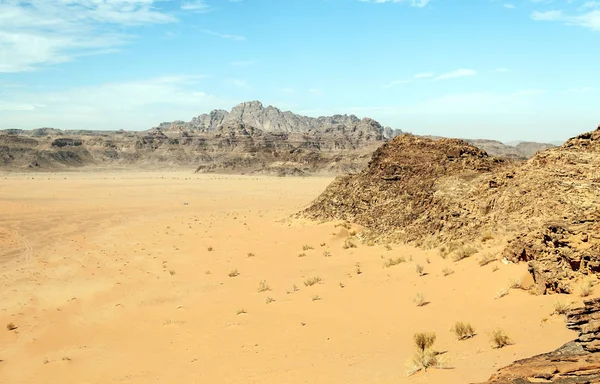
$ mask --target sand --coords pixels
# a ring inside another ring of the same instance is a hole
[[[535,296],[523,290],[514,290],[497,300],[497,292],[508,287],[512,280],[527,277],[526,265],[507,265],[498,261],[480,268],[477,259],[497,248],[499,239],[477,244],[479,254],[458,262],[441,258],[437,250],[425,251],[402,245],[342,247],[351,230],[335,224],[287,220],[288,216],[306,205],[326,187],[331,178],[283,178],[236,176],[194,175],[189,172],[157,173],[99,173],[11,174],[0,176],[0,383],[466,383],[486,380],[496,369],[515,360],[551,350],[576,336],[565,328],[562,316],[551,315],[556,300],[582,302],[578,296]],[[432,331],[437,333],[436,347],[449,369],[434,369],[408,377],[406,364],[415,350],[411,337],[417,331]],[[458,342],[450,330],[455,321],[470,321],[477,334],[471,339]],[[494,350],[488,336],[496,327],[505,330],[515,344]],[[406,262],[385,269],[383,265],[387,258],[405,257]],[[429,304],[420,308],[412,301],[419,292]],[[271,290],[258,293],[258,286],[263,279]],[[306,287],[305,280],[316,277],[323,281]],[[414,269],[420,263],[426,274],[420,277]],[[11,322],[19,328],[9,332],[4,325]],[[454,273],[444,277],[443,268],[453,268]]]

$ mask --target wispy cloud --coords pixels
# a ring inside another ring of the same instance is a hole
[[[168,23],[176,21],[175,17],[154,7],[160,0],[129,0],[109,1],[87,0],[0,0],[0,72],[19,72],[32,70],[44,65],[62,63],[86,54],[114,52],[115,48],[127,43],[133,37],[129,34],[131,27],[161,23]]]
[[[535,11],[531,14],[531,19],[538,21],[553,21],[562,22],[568,25],[570,25],[588,28],[595,31],[600,31],[600,10],[596,9],[580,12],[577,14],[567,14],[561,10]]]
[[[435,77],[435,80],[443,80],[456,78],[469,76],[473,76],[477,74],[477,71],[470,69],[458,69],[453,71],[439,75],[439,76]]]
[[[194,1],[184,1],[182,5],[181,4],[181,9],[187,11],[195,12],[200,13],[207,12],[212,8],[203,0],[196,0]]]
[[[232,34],[226,34],[217,32],[210,30],[206,30],[206,29],[202,31],[207,34],[219,37],[223,39],[226,39],[238,41],[242,41],[246,40],[245,36],[238,35]]]
[[[503,3],[503,7],[507,9],[514,9],[517,7],[513,4],[509,3],[505,3],[504,5]]]
[[[361,0],[359,1],[365,2],[369,2],[378,4],[391,3],[405,3],[411,5],[411,6],[421,8],[426,6],[433,0]]]
[[[434,74],[432,73],[426,72],[428,73],[422,73],[416,74],[412,77],[416,79],[430,78],[434,76]]]

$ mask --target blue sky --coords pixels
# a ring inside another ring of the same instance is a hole
[[[386,125],[419,134],[510,140],[557,141],[594,129],[600,122],[600,1],[566,0],[276,0],[0,0],[0,128],[33,128],[47,126],[68,129],[148,129],[164,121],[186,120],[215,108],[229,109],[241,101],[256,100],[298,113],[314,116],[342,113],[374,118]]]

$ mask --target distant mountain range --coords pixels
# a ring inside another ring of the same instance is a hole
[[[314,118],[282,111],[272,106],[264,107],[258,100],[239,104],[230,111],[217,110],[197,116],[190,121],[164,122],[147,131],[114,131],[62,130],[51,128],[28,130],[7,129],[0,132],[0,167],[17,170],[24,169],[56,170],[80,167],[131,167],[154,168],[193,167],[199,172],[265,173],[279,175],[338,174],[358,171],[366,165],[372,151],[388,140],[404,132],[384,126],[370,118],[360,119],[353,115],[337,115]],[[468,140],[491,154],[517,159],[528,159],[538,150],[548,148],[552,144],[522,143],[512,146],[489,140]]]

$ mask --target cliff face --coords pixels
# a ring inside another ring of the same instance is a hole
[[[567,384],[579,384],[600,383],[600,333],[600,299],[584,301],[584,307],[571,310],[566,317],[567,327],[579,333],[577,339],[568,343],[556,350],[548,353],[517,361],[508,366],[501,369],[492,376],[487,383],[498,384],[522,384],[535,382],[542,383]]]
[[[570,281],[583,274],[600,272],[600,128],[567,141],[563,146],[542,151],[525,163],[517,163],[490,157],[483,151],[463,141],[447,139],[436,140],[406,135],[398,137],[386,143],[375,152],[369,165],[359,174],[337,178],[301,215],[318,220],[342,219],[356,222],[366,227],[365,236],[375,239],[409,242],[421,245],[426,241],[438,245],[457,240],[464,242],[474,241],[487,232],[507,239],[503,253],[505,258],[514,262],[527,262],[539,292],[571,292]]]

